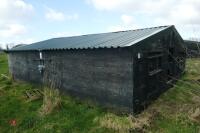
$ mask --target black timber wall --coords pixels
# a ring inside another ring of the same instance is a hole
[[[173,78],[179,78],[184,71],[185,66],[186,52],[183,41],[177,32],[174,28],[170,28],[164,31],[163,31],[158,34],[146,39],[139,43],[132,46],[133,47],[134,59],[133,65],[134,69],[134,76],[133,103],[135,108],[137,105],[136,111],[141,108],[145,108],[147,104],[157,97],[162,93],[171,87],[173,83],[174,83]],[[139,59],[138,60],[137,54],[140,53],[141,58]],[[173,49],[173,51],[170,50]]]
[[[9,53],[8,56],[9,69],[10,73],[14,79],[28,81],[35,83],[40,83],[42,82],[42,78],[37,66],[38,66],[38,59],[39,57],[38,52],[33,51],[31,52],[17,52]]]
[[[45,68],[42,76],[38,71],[39,59],[39,51],[15,52],[9,52],[9,68],[11,73],[15,79],[38,83],[42,83],[46,78],[50,81],[54,82],[55,86],[64,92],[86,99],[90,99],[105,106],[121,109],[132,113],[133,105],[133,55],[128,48],[112,48],[108,49],[96,49],[74,50],[62,50],[42,51],[43,55]]]

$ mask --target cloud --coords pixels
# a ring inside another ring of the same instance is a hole
[[[113,25],[108,27],[107,31],[111,32],[120,31],[134,29],[138,28],[139,26],[134,19],[133,16],[125,14],[124,14],[122,15],[121,16],[120,23],[117,25]]]
[[[95,8],[99,10],[115,10],[121,7],[120,6],[120,5],[123,6],[127,4],[128,1],[128,3],[131,1],[127,0],[108,0],[110,1],[106,0],[87,0],[87,3],[90,4],[94,5]]]
[[[91,5],[92,5],[97,9],[103,11],[118,11],[126,13],[139,12],[150,12],[158,10],[158,9],[162,9],[163,5],[164,7],[166,3],[166,0],[158,0],[160,1],[152,0],[143,0],[142,2],[137,0],[105,0],[87,0],[86,2]],[[168,0],[170,1],[172,0]]]
[[[74,20],[78,19],[79,15],[78,17],[78,14],[75,13],[71,15],[66,15],[63,13],[59,11],[53,10],[55,9],[47,8],[47,11],[45,15],[46,19],[53,21],[59,21],[70,20]]]
[[[25,0],[1,0],[0,7],[0,43],[11,42],[15,40],[17,39],[15,38],[19,38],[23,35],[28,31],[26,26],[24,23],[26,22],[33,16],[34,12],[34,7],[30,4],[23,1]]]
[[[23,34],[27,32],[27,30],[25,26],[20,24],[7,24],[2,27],[0,27],[0,37],[8,37],[17,36]]]
[[[80,16],[76,13],[75,13],[71,15],[66,15],[66,19],[69,20],[77,20],[79,17]]]
[[[200,1],[198,0],[182,0],[178,1],[174,0],[143,0],[142,2],[137,0],[87,0],[87,4],[88,3],[93,6],[98,10],[106,12],[108,11],[111,12],[116,12],[124,14],[129,14],[133,15],[134,18],[137,18],[137,23],[142,23],[149,26],[160,25],[167,25],[172,24],[176,25],[179,29],[184,30],[182,29],[186,29],[188,30],[184,32],[190,31],[185,27],[188,27],[192,25],[200,25],[200,19],[199,15],[200,9]],[[128,17],[124,17],[124,22],[127,23],[132,20]]]
[[[124,15],[121,16],[121,18],[124,24],[129,25],[132,23],[133,23],[133,17],[129,15],[124,14]]]
[[[156,19],[164,20],[162,21],[169,20],[166,22],[181,23],[187,24],[190,23],[199,23],[200,21],[200,17],[198,17],[198,13],[200,12],[200,1],[198,0],[189,0],[191,1],[185,0],[178,1],[172,0],[161,0],[157,1],[155,0],[143,0],[143,2],[137,1],[139,0],[108,0],[110,1],[104,0],[88,0],[90,4],[94,6],[96,9],[104,11],[115,11],[124,13],[135,14],[141,14],[145,16],[153,17],[152,19],[158,20]]]
[[[46,14],[45,15],[46,19],[57,21],[61,21],[65,20],[65,15],[61,12],[56,11],[50,8],[48,8]]]
[[[18,23],[23,21],[27,19],[29,19],[30,15],[31,17],[34,11],[34,9],[32,5],[24,2],[23,0],[1,0],[0,9],[0,21],[1,19],[0,23],[1,25],[7,23]]]

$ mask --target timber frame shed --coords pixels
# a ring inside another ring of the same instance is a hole
[[[81,99],[88,99],[105,107],[112,108],[132,113],[132,112],[136,112],[147,105],[153,99],[157,97],[166,90],[173,84],[173,79],[180,77],[184,71],[185,65],[185,59],[186,55],[183,40],[173,25],[168,26],[164,26],[141,29],[115,32],[85,35],[69,37],[55,38],[27,45],[15,47],[7,51],[9,59],[9,70],[14,79],[18,80],[22,80],[38,84],[47,84],[59,89],[63,92]]]

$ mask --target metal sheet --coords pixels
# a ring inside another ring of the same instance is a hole
[[[35,43],[23,46],[16,47],[11,49],[10,51],[17,51],[36,50],[52,50],[57,49],[55,50],[62,49],[69,49],[98,48],[108,48],[115,47],[113,48],[120,47],[125,47],[133,45],[143,40],[168,28],[172,26],[161,26],[159,27],[147,28],[143,29],[133,30],[114,32],[106,33],[94,34],[78,36],[70,37],[55,38]]]

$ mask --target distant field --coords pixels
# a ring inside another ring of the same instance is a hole
[[[0,133],[11,133],[15,132],[22,133],[94,133],[127,133],[131,132],[174,133],[200,133],[200,59],[187,59],[186,72],[182,79],[178,81],[175,86],[162,95],[142,113],[136,116],[119,116],[103,109],[88,102],[81,102],[68,96],[61,95],[61,107],[53,110],[51,114],[44,116],[39,115],[39,108],[41,108],[43,101],[42,99],[39,100],[29,101],[25,98],[24,94],[26,90],[39,89],[43,89],[39,86],[36,86],[28,83],[13,81],[8,74],[7,54],[0,54]]]

